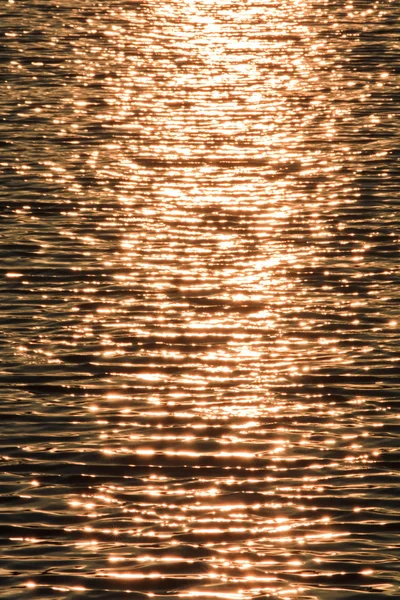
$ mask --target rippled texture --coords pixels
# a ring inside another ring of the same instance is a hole
[[[122,598],[339,599],[399,597],[399,364],[399,88],[400,7],[395,1],[198,0],[138,1],[19,0],[1,4],[1,181],[2,402],[1,406],[2,504],[1,598],[112,599]]]

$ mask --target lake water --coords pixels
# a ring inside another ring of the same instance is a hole
[[[329,0],[142,0],[3,0],[0,8],[1,328],[1,529],[0,598],[73,600],[190,598],[234,600],[331,600],[400,597],[400,534],[399,308],[400,6],[397,1]]]

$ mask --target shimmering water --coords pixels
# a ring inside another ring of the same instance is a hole
[[[2,0],[0,128],[2,398],[1,411],[2,498],[1,598],[104,599],[134,598],[325,599],[400,597],[399,423],[399,195],[400,6],[396,1],[288,0],[142,0]]]

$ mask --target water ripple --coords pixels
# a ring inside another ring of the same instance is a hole
[[[0,72],[4,92],[0,97],[0,210],[2,311],[0,316],[1,372],[2,540],[0,598],[115,599],[131,594],[136,598],[285,599],[321,600],[394,597],[399,593],[398,420],[398,198],[399,9],[393,1],[313,2],[163,1],[8,1],[1,9]]]

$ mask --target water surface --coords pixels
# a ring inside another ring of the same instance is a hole
[[[1,404],[2,536],[0,598],[76,599],[163,598],[345,600],[399,595],[399,378],[398,374],[399,264],[399,89],[400,10],[397,2],[262,0],[163,0],[157,1],[25,0],[1,4],[0,183],[2,400]]]

